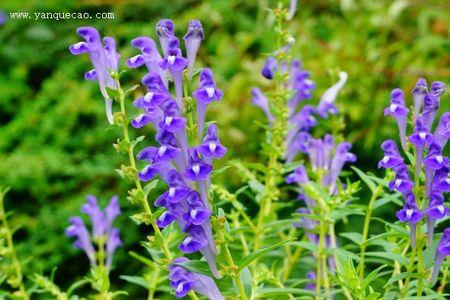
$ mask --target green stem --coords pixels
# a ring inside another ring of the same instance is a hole
[[[381,192],[382,192],[383,188],[379,185],[373,192],[368,205],[365,217],[364,223],[361,243],[360,248],[360,278],[362,279],[364,278],[365,268],[365,255],[367,244],[366,246],[366,241],[368,237],[370,225],[370,222],[372,213],[376,200]]]
[[[2,225],[5,230],[6,240],[8,252],[9,252],[13,268],[15,274],[14,275],[15,287],[17,287],[18,291],[15,295],[22,299],[27,300],[30,298],[26,292],[25,287],[23,281],[23,276],[21,266],[16,253],[13,240],[13,235],[9,226],[7,219],[6,213],[4,207],[4,198],[7,190],[0,190],[0,218],[2,221]]]
[[[224,244],[225,256],[226,260],[229,265],[231,269],[235,269],[236,270],[233,275],[235,284],[238,290],[241,300],[248,300],[240,273],[240,271],[236,265],[235,264],[232,256],[226,244]]]
[[[423,239],[421,235],[421,228],[422,227],[418,226],[417,231],[417,245],[418,249],[417,254],[418,260],[417,265],[417,271],[419,275],[418,280],[417,295],[419,298],[422,294],[424,285],[423,279],[424,275],[423,256],[423,247],[422,243]]]

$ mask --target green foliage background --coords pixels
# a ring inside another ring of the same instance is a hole
[[[99,195],[104,206],[111,195],[119,194],[124,212],[117,225],[122,229],[125,246],[119,250],[115,260],[116,269],[122,274],[136,275],[142,272],[142,266],[126,253],[131,250],[143,252],[137,243],[143,236],[144,229],[136,227],[127,216],[138,209],[129,204],[124,193],[128,187],[114,171],[124,159],[111,146],[117,133],[114,129],[107,129],[102,100],[96,83],[83,81],[83,72],[91,68],[87,57],[73,57],[67,47],[78,40],[74,30],[80,25],[96,26],[102,34],[116,37],[123,60],[137,53],[130,45],[130,39],[140,35],[154,36],[154,25],[161,18],[174,18],[178,37],[183,34],[190,18],[200,19],[206,31],[206,39],[200,51],[200,63],[213,69],[219,86],[225,91],[224,99],[209,112],[210,118],[219,121],[222,142],[231,150],[226,158],[247,161],[260,161],[258,153],[265,134],[257,122],[265,122],[262,113],[250,104],[250,87],[268,84],[259,73],[266,54],[274,50],[271,23],[264,8],[274,6],[275,2],[262,0],[164,1],[21,1],[7,0],[1,2],[0,9],[6,12],[115,12],[114,20],[9,20],[0,27],[0,184],[13,188],[8,196],[7,209],[14,212],[12,223],[21,226],[15,234],[19,255],[25,261],[25,272],[48,272],[58,265],[56,283],[65,287],[88,271],[88,263],[81,252],[74,250],[63,232],[69,216],[77,214],[86,194]],[[348,0],[318,1],[300,1],[299,9],[291,25],[291,32],[297,41],[294,52],[303,62],[317,85],[314,101],[318,100],[322,92],[335,81],[339,70],[347,71],[350,79],[337,101],[343,117],[339,120],[358,157],[358,168],[376,172],[376,163],[380,156],[379,145],[385,138],[397,136],[394,120],[383,118],[382,111],[388,102],[391,88],[402,87],[407,94],[420,75],[431,81],[440,79],[450,85],[450,6],[447,1],[398,0],[394,1]],[[138,298],[144,291],[119,279],[115,270],[112,275],[115,286],[125,288]],[[231,190],[237,189],[240,183],[230,170],[217,179]],[[129,71],[126,80],[132,86],[145,72],[141,69]],[[450,110],[449,97],[444,96],[441,112]],[[384,211],[387,218],[392,218],[393,211]],[[367,201],[365,193],[361,193],[362,201]]]

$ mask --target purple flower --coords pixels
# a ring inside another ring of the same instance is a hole
[[[172,37],[168,42],[168,49],[166,54],[164,58],[160,63],[160,67],[164,70],[168,69],[172,76],[174,82],[177,102],[179,110],[184,112],[184,107],[182,91],[182,74],[183,70],[187,67],[188,63],[187,59],[183,57],[181,51],[179,47],[179,42],[176,37]]]
[[[422,162],[422,157],[424,148],[432,144],[434,140],[433,135],[429,131],[429,130],[425,125],[422,116],[418,116],[416,119],[416,125],[414,129],[414,133],[409,136],[409,141],[415,146],[416,152],[416,176],[419,176],[421,170]]]
[[[334,103],[335,99],[336,99],[339,92],[342,89],[346,82],[348,77],[347,73],[343,72],[339,72],[339,81],[328,89],[322,96],[319,104],[317,107],[317,111],[318,115],[324,118],[328,117],[328,114],[336,114],[338,110]]]
[[[168,49],[168,40],[172,37],[174,36],[174,26],[172,20],[166,19],[162,19],[157,23],[156,28],[156,32],[159,38],[160,43],[163,50],[164,55],[167,55]]]
[[[450,112],[445,112],[441,117],[437,126],[434,134],[435,142],[436,143],[443,148],[444,148],[447,142],[450,137]]]
[[[401,157],[395,142],[392,140],[386,140],[381,146],[381,147],[384,152],[384,156],[382,160],[378,163],[378,168],[390,168],[392,169],[403,162],[403,157]]]
[[[408,222],[410,226],[410,235],[411,247],[413,248],[415,247],[416,233],[416,224],[422,219],[424,215],[418,208],[415,199],[414,194],[408,193],[405,197],[405,203],[403,208],[396,213],[397,218],[402,222]]]
[[[438,97],[444,93],[445,93],[446,89],[446,86],[444,82],[438,81],[436,81],[432,83],[430,89],[430,93]]]
[[[274,119],[273,115],[270,111],[270,107],[268,99],[263,94],[259,88],[253,88],[252,91],[252,104],[262,109],[270,123],[273,123]]]
[[[202,25],[198,20],[194,19],[189,22],[189,26],[187,32],[183,38],[185,42],[186,47],[186,51],[188,62],[188,77],[191,78],[194,65],[197,53],[199,49],[201,42],[204,38],[204,31]]]
[[[435,171],[440,169],[448,164],[448,159],[442,155],[442,148],[434,142],[429,149],[428,155],[424,158],[423,162],[425,166],[426,189],[426,195],[429,195]]]
[[[295,14],[297,4],[297,0],[290,0],[290,5],[288,15],[288,20],[291,20]]]
[[[427,224],[428,244],[431,245],[433,240],[434,227],[437,220],[449,215],[450,215],[450,209],[444,203],[444,199],[443,194],[435,190],[430,197],[430,203],[428,208],[426,211],[427,216],[428,216],[427,220]]]
[[[415,87],[412,91],[414,102],[414,120],[416,120],[419,115],[421,110],[424,103],[424,99],[427,94],[427,83],[425,79],[423,78],[419,78],[416,83]]]
[[[179,264],[190,261],[184,257],[181,257],[174,259],[173,264],[169,266],[169,278],[171,286],[175,291],[176,298],[180,298],[184,297],[192,290],[212,300],[224,300],[213,279],[205,275],[200,274],[187,271],[187,270]]]
[[[438,110],[440,105],[439,102],[438,97],[431,93],[426,95],[424,99],[424,103],[423,118],[425,126],[430,130],[431,130],[436,114],[437,110]]]
[[[149,72],[153,72],[159,74],[163,79],[166,73],[161,69],[159,65],[162,60],[162,58],[158,51],[156,44],[152,38],[143,36],[142,37],[138,37],[132,40],[131,43],[134,47],[138,48],[142,53],[130,58],[126,61],[127,66],[131,68],[136,68],[141,66],[145,64]]]
[[[440,240],[436,249],[435,257],[434,262],[434,266],[432,274],[430,280],[431,284],[434,285],[437,279],[438,273],[439,275],[439,270],[444,260],[447,256],[450,256],[450,228],[446,228]]]
[[[151,163],[156,162],[163,161],[167,162],[173,159],[180,153],[180,149],[169,145],[162,144],[160,147],[155,147],[151,146],[144,149],[140,152],[137,156],[138,159],[147,161]]]
[[[301,69],[301,63],[297,60],[293,60],[290,70],[290,81],[288,85],[288,88],[292,89],[295,93],[293,97],[288,100],[288,107],[291,115],[295,112],[297,107],[299,103],[312,97],[312,91],[314,90],[315,86],[314,82],[310,78],[310,73],[307,71]]]
[[[197,99],[197,113],[198,137],[201,138],[203,131],[203,127],[206,116],[206,112],[209,104],[213,101],[220,101],[223,94],[222,90],[218,89],[215,84],[212,71],[208,68],[203,68],[200,74],[199,81],[199,86],[197,90],[193,92],[193,96]]]
[[[106,247],[107,258],[106,259],[106,265],[108,269],[110,269],[112,265],[112,263],[113,255],[117,248],[121,246],[122,242],[120,238],[120,234],[119,229],[113,227],[110,231],[107,242]]]
[[[277,72],[278,68],[278,64],[276,59],[272,57],[268,57],[265,62],[265,63],[261,72],[262,76],[270,80],[273,79],[275,73]]]
[[[414,184],[409,178],[408,171],[406,165],[402,164],[398,164],[394,169],[396,176],[394,180],[389,183],[389,187],[391,191],[395,189],[396,190],[404,194],[411,192],[414,186]]]
[[[85,53],[88,53],[92,64],[94,66],[94,70],[89,71],[85,74],[85,78],[89,80],[98,80],[100,90],[105,100],[106,115],[109,123],[113,124],[114,122],[112,112],[112,100],[108,94],[106,88],[116,89],[116,84],[110,75],[110,71],[114,71],[117,72],[120,55],[116,51],[115,41],[110,37],[105,37],[102,44],[100,35],[95,28],[86,26],[77,28],[77,34],[83,38],[86,42],[79,42],[70,46],[69,49],[72,54],[77,55]]]
[[[346,142],[342,142],[337,145],[335,153],[331,163],[328,175],[328,180],[330,188],[330,194],[333,194],[337,192],[337,180],[340,173],[343,167],[346,162],[356,162],[356,156],[348,151],[351,149],[351,144]]]
[[[166,227],[176,220],[177,220],[178,216],[176,214],[172,213],[169,211],[165,211],[159,216],[156,222],[156,223],[160,228],[164,228]]]
[[[217,130],[217,126],[213,124],[208,126],[207,133],[204,138],[202,143],[197,148],[198,153],[202,155],[207,158],[221,158],[227,153],[227,148],[222,145],[219,140]]]
[[[91,220],[93,231],[92,236],[98,247],[105,247],[106,254],[106,261],[99,262],[100,265],[105,264],[108,270],[111,268],[113,254],[118,247],[122,244],[120,237],[119,230],[112,227],[113,221],[120,213],[119,200],[117,196],[113,196],[103,212],[98,205],[97,200],[94,196],[88,195],[87,198],[87,203],[82,206],[81,211],[84,213],[88,214]],[[74,217],[69,220],[71,224],[66,230],[66,235],[69,237],[77,237],[74,247],[82,249],[88,257],[92,266],[97,266],[95,247],[93,247],[89,233],[80,217]],[[104,240],[106,245],[102,242],[98,240]]]
[[[304,184],[309,182],[309,179],[305,168],[304,165],[299,165],[295,170],[293,173],[289,174],[286,178],[286,183],[291,184],[295,183],[300,184]]]
[[[89,233],[84,224],[83,220],[79,217],[71,217],[70,220],[70,225],[65,232],[67,237],[76,237],[76,242],[72,245],[76,248],[82,249],[88,257],[90,261],[91,265],[96,266],[95,257],[95,250],[92,244]]]
[[[391,102],[389,107],[385,108],[384,113],[385,116],[390,115],[394,117],[396,121],[399,128],[399,131],[402,148],[406,150],[406,126],[407,116],[409,111],[405,105],[404,95],[401,89],[394,89],[391,93]]]
[[[189,159],[189,163],[187,168],[186,169],[183,174],[186,178],[192,181],[203,181],[208,179],[210,175],[212,170],[212,166],[211,165],[206,163],[198,156],[198,152],[194,149],[190,149]]]

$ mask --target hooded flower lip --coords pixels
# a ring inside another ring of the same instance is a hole
[[[441,95],[446,92],[446,86],[444,82],[438,81],[436,81],[432,83],[430,89],[430,93],[434,95],[439,97]]]
[[[196,149],[201,155],[208,158],[213,157],[218,159],[223,157],[227,152],[227,148],[222,145],[219,140],[217,126],[213,124],[208,126],[207,133],[203,139],[203,143],[199,145]]]
[[[423,148],[423,147],[431,145],[432,144],[434,140],[433,136],[425,125],[422,117],[420,115],[416,120],[416,127],[414,128],[414,132],[413,134],[409,136],[409,141],[417,147]]]
[[[396,175],[394,180],[389,183],[389,187],[391,191],[396,190],[402,193],[406,194],[412,191],[413,187],[414,187],[414,183],[410,180],[407,168],[403,163],[401,163],[394,167],[394,170]]]
[[[317,107],[317,111],[318,115],[324,118],[328,118],[328,114],[335,114],[338,112],[337,108],[334,103],[335,99],[336,99],[338,94],[345,84],[348,78],[347,72],[339,72],[339,81],[328,89],[322,96],[319,104]]]
[[[178,148],[174,147],[170,145],[164,145],[164,144],[159,147],[155,147],[151,146],[144,149],[139,153],[138,152],[137,158],[140,160],[148,161],[148,162],[152,163],[160,161],[169,161],[174,158],[179,154],[181,150]]]
[[[157,23],[156,28],[156,32],[159,38],[160,43],[164,54],[165,55],[167,54],[168,46],[168,40],[172,37],[174,36],[174,25],[172,20],[168,19],[162,19]]]
[[[181,52],[181,50],[177,47],[172,47],[167,50],[167,54],[164,58],[160,63],[160,67],[164,70],[166,69],[179,71],[185,69],[188,64],[188,62],[186,58],[182,57]],[[176,38],[172,38],[173,41]]]
[[[384,113],[385,116],[390,115],[394,117],[398,126],[399,130],[400,138],[403,149],[406,149],[406,137],[407,117],[409,110],[406,108],[405,103],[404,95],[402,90],[397,88],[391,92],[391,102],[389,107],[385,108]]]
[[[426,94],[427,96],[428,90],[427,83],[425,79],[423,78],[419,78],[416,83],[415,87],[412,91],[414,102],[414,118],[416,119],[420,112],[424,103],[424,98]]]
[[[444,200],[443,196],[439,193],[435,193],[431,195],[429,208],[426,210],[426,214],[427,214],[429,218],[435,219],[439,219],[450,215],[450,208],[449,208],[444,204]]]
[[[272,57],[268,57],[265,62],[265,63],[261,72],[262,76],[270,80],[273,79],[274,76],[277,71],[278,67],[278,64],[276,59]]]
[[[160,129],[165,130],[169,132],[174,133],[185,128],[186,124],[186,119],[182,117],[171,115],[166,115],[164,119],[159,125]]]
[[[143,76],[141,81],[148,89],[150,91],[155,93],[156,92],[168,95],[170,96],[169,92],[162,79],[160,74],[159,74],[155,72],[150,72]]]
[[[425,96],[424,100],[423,119],[425,125],[430,131],[436,115],[436,113],[440,106],[438,97],[430,93]]]
[[[196,240],[193,237],[189,236],[182,241],[182,242],[179,247],[180,250],[185,253],[191,253],[196,252],[205,247],[206,245],[204,242]]]
[[[422,219],[424,215],[418,208],[414,198],[414,195],[410,193],[410,194],[406,195],[406,199],[404,207],[396,213],[397,218],[402,222],[407,222],[411,224],[415,224],[417,223]]]
[[[176,220],[178,217],[174,214],[168,211],[165,211],[159,216],[156,222],[157,226],[161,228],[165,228],[166,227]]]

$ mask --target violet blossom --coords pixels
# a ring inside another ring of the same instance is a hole
[[[66,230],[66,235],[69,237],[75,237],[76,239],[73,247],[82,249],[87,255],[92,266],[95,267],[99,265],[105,264],[107,270],[111,270],[113,255],[116,249],[122,245],[120,237],[119,229],[113,227],[113,223],[116,217],[121,214],[117,195],[113,197],[103,211],[99,206],[97,200],[94,196],[88,195],[87,198],[87,203],[82,206],[81,211],[89,216],[92,226],[92,233],[90,234],[80,217],[74,217],[70,219],[70,225]],[[99,247],[103,247],[106,254],[105,261],[101,262],[96,257],[96,251],[92,243],[92,240]]]
[[[112,111],[112,100],[107,92],[107,88],[116,89],[117,87],[115,82],[109,73],[113,72],[117,72],[120,55],[116,52],[116,45],[114,39],[110,37],[105,37],[102,42],[100,35],[96,29],[92,27],[87,26],[77,28],[77,34],[82,37],[85,41],[76,43],[70,46],[69,49],[72,54],[77,55],[85,53],[88,53],[91,62],[94,67],[94,69],[85,73],[86,80],[97,80],[99,84],[100,90],[105,100],[105,105],[106,115],[109,123],[113,125],[114,121]]]

